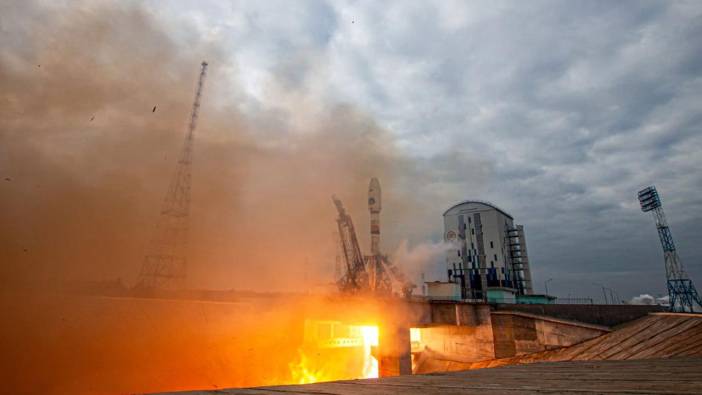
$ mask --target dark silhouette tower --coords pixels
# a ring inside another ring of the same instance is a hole
[[[338,212],[337,224],[341,250],[343,253],[343,259],[345,268],[343,277],[338,280],[338,286],[342,292],[354,293],[366,291],[368,287],[368,274],[366,271],[364,259],[356,235],[354,226],[351,217],[347,214],[342,202],[335,196],[331,196]]]
[[[164,200],[156,228],[155,234],[141,268],[139,286],[145,288],[179,289],[184,287],[187,273],[187,251],[191,190],[191,173],[194,133],[197,123],[203,86],[208,64],[202,61],[201,68],[187,132],[174,177],[171,182]]]
[[[652,212],[655,220],[658,233],[664,253],[664,257],[667,281],[667,285],[670,301],[670,310],[677,312],[694,312],[696,306],[702,309],[702,302],[692,281],[686,273],[678,256],[670,230],[663,210],[661,201],[656,189],[653,185],[638,192],[638,198],[643,212]]]

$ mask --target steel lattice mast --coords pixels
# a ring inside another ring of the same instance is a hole
[[[345,274],[339,281],[339,287],[344,292],[355,293],[367,290],[368,286],[368,274],[366,270],[364,261],[356,235],[354,226],[351,218],[346,212],[341,201],[335,196],[331,197],[338,211],[337,226],[340,239],[340,246],[343,253],[343,259],[345,263]]]
[[[184,287],[187,273],[187,249],[191,191],[191,172],[194,134],[198,120],[201,97],[208,64],[202,61],[201,68],[187,132],[174,177],[171,182],[164,200],[156,231],[148,252],[144,259],[140,275],[140,286],[146,288],[165,288],[176,289]]]
[[[677,253],[671,233],[663,210],[661,201],[656,189],[653,185],[638,192],[638,197],[643,212],[652,212],[656,225],[661,243],[663,248],[669,298],[671,311],[682,312],[693,312],[696,306],[702,308],[702,302],[692,281],[685,271]]]

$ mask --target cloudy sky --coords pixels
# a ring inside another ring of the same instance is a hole
[[[548,289],[561,297],[601,297],[600,284],[613,288],[623,299],[643,293],[665,293],[663,260],[652,218],[639,210],[635,192],[654,183],[661,194],[680,255],[693,279],[702,286],[702,45],[702,3],[654,1],[388,1],[147,1],[106,7],[123,15],[134,7],[158,35],[164,36],[179,57],[170,63],[209,56],[211,72],[209,105],[221,109],[232,108],[261,135],[281,128],[295,134],[344,105],[352,108],[380,130],[392,148],[394,180],[380,180],[392,196],[411,196],[413,211],[400,214],[420,219],[420,224],[400,218],[390,220],[401,228],[390,230],[393,245],[406,238],[410,245],[441,240],[441,212],[452,203],[471,198],[493,201],[525,225],[536,290],[543,290],[544,281],[553,277]],[[39,2],[5,15],[52,18],[81,9],[85,20],[98,5]],[[148,40],[136,34],[122,52],[124,57],[150,56],[130,51]],[[20,52],[22,34],[17,33],[11,47]],[[194,79],[198,63],[179,65],[191,71]],[[3,19],[6,32],[18,26]],[[191,95],[190,82],[183,97]]]

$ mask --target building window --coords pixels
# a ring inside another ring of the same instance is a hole
[[[494,260],[497,261],[497,256],[498,255],[494,254]]]
[[[461,255],[461,251],[459,250],[457,250],[457,253],[460,258]]]
[[[474,244],[475,243],[471,242],[471,249],[475,250],[474,249]]]
[[[471,229],[471,234],[473,234],[474,236],[475,232],[475,229],[473,229],[475,228]]]
[[[468,223],[471,223],[471,218],[472,217],[468,216]]]
[[[490,241],[490,247],[493,248],[494,248],[494,246],[493,241]]]
[[[469,254],[468,258],[468,262],[472,262],[472,258]]]
[[[490,262],[491,268],[494,268],[494,262],[492,261]]]

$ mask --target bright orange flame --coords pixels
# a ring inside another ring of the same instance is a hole
[[[379,343],[379,330],[377,326],[361,326],[360,329],[362,335],[364,347],[364,361],[363,378],[379,378],[379,372],[378,361],[372,354],[372,348],[373,346],[377,347]]]
[[[377,326],[361,326],[360,329],[364,343],[369,346],[378,346],[379,330]]]
[[[421,341],[421,332],[420,328],[410,328],[410,333],[411,355],[412,371],[415,372],[417,368],[416,364],[418,363],[416,359],[417,353],[424,351]]]
[[[379,343],[379,330],[377,326],[349,326],[339,323],[329,326],[329,322],[318,322],[332,328],[331,337],[315,338],[317,347],[322,348],[302,348],[298,350],[298,361],[289,364],[293,384],[304,384],[345,379],[370,378],[379,378],[379,370],[378,361],[373,355],[373,347],[377,347]],[[356,349],[355,353],[347,354],[359,356],[358,351],[362,351],[362,360],[320,356],[319,349],[329,350],[333,349],[342,351]],[[318,329],[315,325],[310,325],[309,329],[314,333]],[[343,335],[335,335],[333,330],[339,330]]]
[[[289,364],[294,385],[295,384],[305,384],[314,383],[322,381],[330,381],[334,378],[326,378],[321,370],[313,369],[310,360],[302,350],[298,350],[299,358],[299,362]]]
[[[410,328],[410,341],[414,343],[415,342],[420,342],[421,340],[421,333],[419,328]]]

